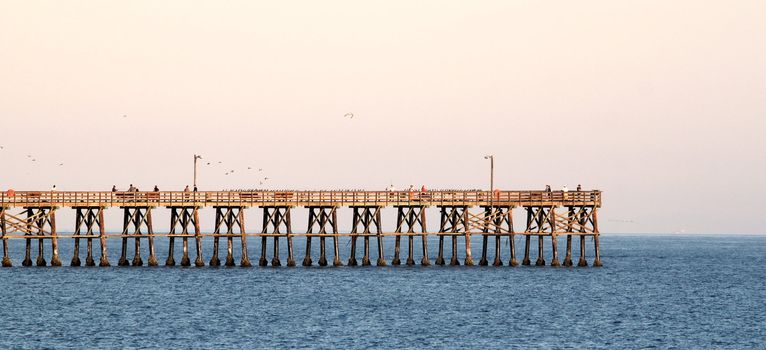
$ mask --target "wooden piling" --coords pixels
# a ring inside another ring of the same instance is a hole
[[[107,241],[105,228],[104,213],[104,208],[100,208],[98,212],[99,241],[100,241],[101,254],[99,264],[100,267],[107,267],[111,265],[108,260],[107,249]]]
[[[286,234],[286,238],[288,245],[288,255],[287,266],[292,267],[296,266],[294,255],[293,244],[293,235],[291,221],[291,208],[287,206],[285,215],[287,230]]]
[[[183,212],[180,216],[177,208],[170,208],[171,212],[171,224],[169,232],[168,241],[168,254],[165,262],[165,266],[175,266],[174,254],[174,250],[176,229],[177,224],[179,223],[184,227],[184,218],[185,210],[181,209]],[[181,234],[185,234],[182,228]],[[188,259],[188,255],[186,258]]]
[[[401,264],[400,259],[400,249],[401,235],[406,218],[405,217],[404,207],[399,206],[397,209],[397,224],[395,232],[396,233],[395,240],[394,256],[391,262],[392,266],[397,266]]]
[[[471,231],[469,223],[469,212],[467,207],[462,207],[462,218],[463,232],[465,240],[465,253],[464,266],[473,266],[474,264],[472,256],[471,239]]]
[[[181,266],[186,267],[191,266],[191,261],[189,253],[189,239],[188,235],[191,233],[189,229],[190,224],[193,222],[193,214],[197,211],[196,207],[191,208],[191,213],[189,212],[189,208],[182,208],[180,224],[181,224],[182,228],[181,232],[183,237],[181,238],[182,242],[182,255],[180,263]],[[174,263],[174,236],[169,237],[171,247],[165,264],[172,267]]]
[[[423,266],[430,266],[429,256],[428,249],[428,242],[426,232],[427,232],[426,213],[425,206],[422,206],[419,215],[420,215],[421,233],[422,233],[421,238],[422,255],[421,264]]]
[[[249,258],[247,241],[244,210],[244,207],[239,207],[237,212],[237,216],[238,220],[241,240],[241,256],[240,267],[252,267],[252,264]]]
[[[232,267],[236,266],[234,261],[233,254],[233,241],[234,229],[232,208],[227,206],[223,219],[225,226],[226,224],[227,244],[227,256],[224,265],[228,267]]]
[[[439,241],[439,247],[436,261],[435,262],[436,265],[443,266],[445,265],[444,252],[444,234],[447,230],[447,226],[448,216],[446,211],[446,207],[442,206],[439,207],[440,211],[440,218]]]
[[[281,266],[281,261],[279,256],[280,251],[279,246],[279,237],[275,236],[273,240],[273,254],[271,262],[272,267],[273,266]]]
[[[488,248],[488,234],[490,230],[490,226],[495,226],[490,223],[490,221],[495,221],[492,219],[494,214],[492,206],[485,206],[483,212],[484,214],[482,228],[482,251],[479,263],[477,264],[480,266],[488,266],[487,252]],[[498,255],[496,251],[496,256]]]
[[[553,233],[551,237],[551,243],[552,255],[551,266],[554,267],[558,267],[561,265],[558,258],[557,247],[558,238],[556,233]]]
[[[443,234],[439,234],[439,246],[437,255],[437,259],[435,260],[435,264],[440,266],[444,266],[445,265],[444,252],[444,236]]]
[[[95,208],[96,213],[93,213],[93,208],[89,209],[87,221],[87,230],[86,232],[88,237],[86,240],[86,261],[85,265],[89,267],[95,266],[95,261],[93,255],[93,243],[94,227],[93,227],[97,220],[97,213],[103,208],[97,207],[99,208]]]
[[[578,267],[584,267],[588,266],[588,264],[585,255],[585,241],[586,237],[584,235],[580,235],[580,257],[578,263]]]
[[[134,257],[131,264],[133,266],[143,266],[143,261],[141,257],[140,241],[141,237],[141,230],[140,217],[141,213],[139,208],[135,208],[135,215],[133,218],[134,225],[136,229],[134,233],[133,232],[134,238],[134,247],[135,245]]]
[[[383,241],[382,228],[381,211],[381,207],[375,207],[375,210],[373,216],[374,225],[376,226],[376,233],[378,253],[378,257],[376,263],[377,266],[386,266],[387,264],[384,256]]]
[[[306,243],[305,256],[301,265],[307,267],[312,265],[311,253],[311,249],[312,237],[310,236],[313,232],[314,224],[319,220],[318,216],[314,207],[309,207],[309,212],[307,232]],[[320,254],[322,257],[324,254],[323,248]]]
[[[129,222],[130,218],[129,207],[123,208],[124,212],[123,229],[122,235],[121,255],[118,261],[118,266],[130,266],[126,256],[127,252],[127,247],[128,239],[127,235]]]
[[[0,207],[0,231],[2,234],[3,250],[2,267],[12,267],[12,261],[9,256],[8,245],[7,229],[5,216],[5,212],[6,208],[1,206]]]
[[[544,236],[542,235],[538,235],[538,256],[536,261],[535,266],[545,266],[546,263],[544,259]]]
[[[204,267],[204,261],[202,251],[202,245],[201,240],[202,238],[201,234],[201,230],[199,218],[199,208],[195,207],[194,211],[192,213],[194,230],[195,232],[195,241],[196,249],[195,267]]]
[[[83,211],[88,209],[77,208],[75,215],[76,215],[75,224],[76,227],[74,233],[74,237],[73,256],[70,262],[70,266],[77,267],[81,265],[81,262],[79,258],[79,246],[80,240],[79,236],[81,232],[81,227],[85,220]]]
[[[594,258],[593,267],[602,267],[603,265],[600,256],[599,236],[600,234],[598,226],[597,211],[599,210],[595,207],[591,207],[592,215],[591,213],[593,228],[594,236]]]
[[[566,237],[566,253],[565,258],[563,264],[563,266],[567,267],[571,267],[572,265],[572,236],[573,235],[569,234]]]
[[[154,239],[154,235],[152,219],[152,212],[151,208],[146,208],[146,220],[148,239],[149,256],[147,264],[153,267],[158,266],[158,262],[156,257]]]
[[[338,267],[343,265],[340,259],[339,246],[339,240],[337,235],[338,231],[337,220],[337,208],[333,207],[331,214],[332,220],[332,224],[331,224],[333,236],[334,252],[333,266]],[[321,261],[320,264],[321,266]]]
[[[31,238],[25,238],[25,256],[22,262],[22,266],[28,267],[32,265],[31,258]],[[27,213],[27,218],[25,222],[26,230],[24,236],[32,236],[32,220],[31,208],[24,208]]]
[[[352,207],[352,229],[350,235],[350,256],[346,266],[357,266],[356,253],[356,246],[358,235],[358,228],[360,217],[358,210],[360,209],[357,207]]]

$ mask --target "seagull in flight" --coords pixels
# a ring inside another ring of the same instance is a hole
[[[127,115],[126,114],[121,117],[126,118],[127,118]]]
[[[351,119],[355,118],[354,117],[354,114],[350,112],[348,113],[347,113],[343,116]]]
[[[59,166],[63,166],[65,164],[63,163],[59,163]]]
[[[260,172],[264,169],[261,168],[259,168],[258,171]]]

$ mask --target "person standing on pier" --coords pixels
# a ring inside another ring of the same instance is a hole
[[[132,185],[134,184],[130,184],[129,189],[128,187],[128,192],[135,192],[136,190],[136,188]]]
[[[545,192],[549,192],[548,193],[552,192],[550,185],[546,185],[545,188]]]
[[[581,192],[582,191],[582,187],[581,184],[578,184],[576,188],[577,193],[578,192]]]
[[[188,185],[186,185],[183,191],[184,192],[190,192],[190,189]]]
[[[115,186],[114,184],[111,191],[113,192],[117,192],[116,184]]]
[[[194,192],[198,192],[198,187],[195,185],[194,184],[193,191]]]
[[[154,192],[158,192],[160,191],[157,185],[155,185],[153,190]]]
[[[567,185],[564,185],[562,189],[564,200],[567,200],[568,198],[568,193],[569,191]]]

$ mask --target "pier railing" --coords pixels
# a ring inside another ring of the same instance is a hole
[[[205,207],[238,205],[243,206],[392,206],[413,204],[430,206],[449,205],[482,206],[490,205],[505,206],[553,205],[558,206],[601,206],[601,191],[592,191],[493,191],[300,191],[218,191],[196,192],[169,191],[151,192],[94,192],[72,191],[10,191],[0,192],[0,206],[5,207],[94,207],[153,206],[196,206]]]

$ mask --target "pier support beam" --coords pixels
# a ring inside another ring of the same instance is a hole
[[[395,266],[401,264],[400,259],[400,247],[401,233],[406,229],[408,240],[408,255],[406,261],[406,265],[411,266],[415,264],[414,259],[414,240],[416,227],[420,228],[422,248],[422,252],[423,256],[421,260],[421,265],[426,266],[431,265],[428,256],[426,217],[426,206],[394,206],[397,210],[397,222],[395,246],[395,250],[394,257],[391,264]]]
[[[6,220],[5,215],[6,207],[0,207],[0,231],[2,234],[3,250],[2,267],[12,267],[12,261],[9,256],[8,251],[8,242]]]
[[[92,242],[95,235],[96,228],[99,232],[98,236],[100,240],[104,233],[102,230],[103,226],[103,207],[73,207],[76,212],[76,220],[75,224],[73,257],[70,263],[71,266],[80,266],[81,262],[79,256],[79,249],[80,237],[84,228],[87,241],[87,248],[85,266],[95,266],[95,262],[93,256],[93,246]],[[106,249],[104,246],[102,252]]]
[[[248,267],[252,266],[249,259],[247,248],[247,244],[244,219],[244,206],[214,206],[216,213],[214,236],[214,248],[213,255],[210,261],[210,266],[220,266],[220,260],[218,256],[218,246],[220,237],[226,237],[227,241],[227,256],[224,264],[229,267],[236,266],[234,261],[233,252],[233,239],[239,236],[241,243],[241,257],[240,266],[244,267]]]
[[[530,236],[535,234],[538,238],[538,255],[535,266],[545,266],[544,253],[544,236],[551,236],[553,249],[555,250],[557,246],[554,233],[556,229],[555,216],[555,206],[524,206],[527,213],[527,225],[524,234],[526,235],[525,256],[522,265],[529,265],[529,254]],[[553,253],[553,263],[558,264],[558,256],[556,250]]]
[[[436,263],[438,265],[444,265],[443,248],[444,241],[443,240],[444,235],[451,236],[452,250],[452,254],[450,260],[449,265],[454,266],[460,265],[457,253],[458,247],[457,243],[458,237],[462,235],[465,239],[465,255],[464,264],[468,266],[473,265],[473,260],[471,256],[470,234],[468,215],[468,206],[439,206],[441,221],[439,236],[440,240],[439,254]]]
[[[262,233],[265,234],[273,235],[273,255],[271,261],[271,266],[281,266],[281,262],[279,256],[279,237],[285,237],[288,245],[288,254],[287,267],[295,266],[293,251],[292,229],[291,222],[291,206],[263,206],[263,228]],[[261,255],[259,259],[259,266],[267,266],[266,252],[267,246],[267,235],[262,236]],[[282,230],[285,231],[283,235]]]
[[[204,266],[204,262],[202,255],[201,241],[199,219],[199,207],[195,206],[175,206],[167,208],[171,210],[171,218],[168,253],[168,256],[165,263],[166,266],[175,266],[175,261],[174,256],[175,242],[176,234],[182,237],[182,256],[180,265],[186,267],[191,265],[189,254],[188,240],[191,235],[190,228],[194,228],[194,235],[196,246],[196,251],[195,266],[200,267]]]
[[[153,207],[145,206],[121,207],[124,212],[124,222],[122,234],[122,243],[121,256],[118,262],[118,266],[129,266],[130,264],[127,259],[127,245],[129,237],[134,237],[135,251],[132,261],[132,266],[143,266],[143,261],[141,257],[140,239],[147,236],[149,244],[149,257],[148,266],[157,266],[157,261],[154,246],[154,235],[151,215]],[[145,229],[146,234],[142,234]]]
[[[566,232],[568,233],[566,236],[566,251],[564,260],[562,265],[566,267],[572,267],[572,238],[573,226],[572,221],[577,219],[576,218],[574,207],[570,206],[567,209],[567,217]]]
[[[483,214],[480,219],[481,228],[483,232],[482,249],[482,255],[479,263],[480,267],[489,265],[488,256],[488,244],[489,236],[494,236],[494,255],[493,266],[503,266],[501,255],[502,241],[503,236],[509,237],[511,259],[509,266],[516,266],[519,264],[515,260],[515,248],[513,223],[511,206],[483,206]]]
[[[311,245],[313,238],[315,228],[317,228],[317,235],[319,235],[320,249],[320,254],[318,262],[318,266],[327,266],[325,239],[328,234],[328,226],[333,240],[334,255],[333,262],[333,266],[342,266],[339,255],[337,220],[337,207],[333,206],[322,206],[318,207],[308,207],[309,211],[308,226],[306,240],[306,254],[302,264],[304,266],[311,266],[313,262],[311,258]]]
[[[38,255],[36,261],[36,266],[46,266],[46,261],[44,257],[44,241],[49,238],[51,241],[52,256],[51,261],[51,266],[61,266],[61,262],[59,256],[55,217],[56,207],[28,207],[24,209],[27,215],[23,228],[26,236],[36,236],[38,240]],[[26,243],[25,257],[21,266],[32,266],[31,255],[31,239],[27,238]]]
[[[594,234],[594,254],[595,254],[593,266],[596,267],[602,267],[603,265],[600,256],[599,236],[600,234],[598,224],[597,213],[598,209],[593,206],[592,211],[590,216]]]
[[[350,266],[357,266],[355,253],[356,247],[356,241],[359,235],[364,236],[364,255],[362,261],[362,266],[371,266],[370,255],[370,236],[376,236],[377,240],[378,255],[377,266],[386,266],[387,264],[384,258],[382,237],[381,214],[381,206],[352,206],[353,214],[353,221],[351,235],[351,255],[348,264]]]

